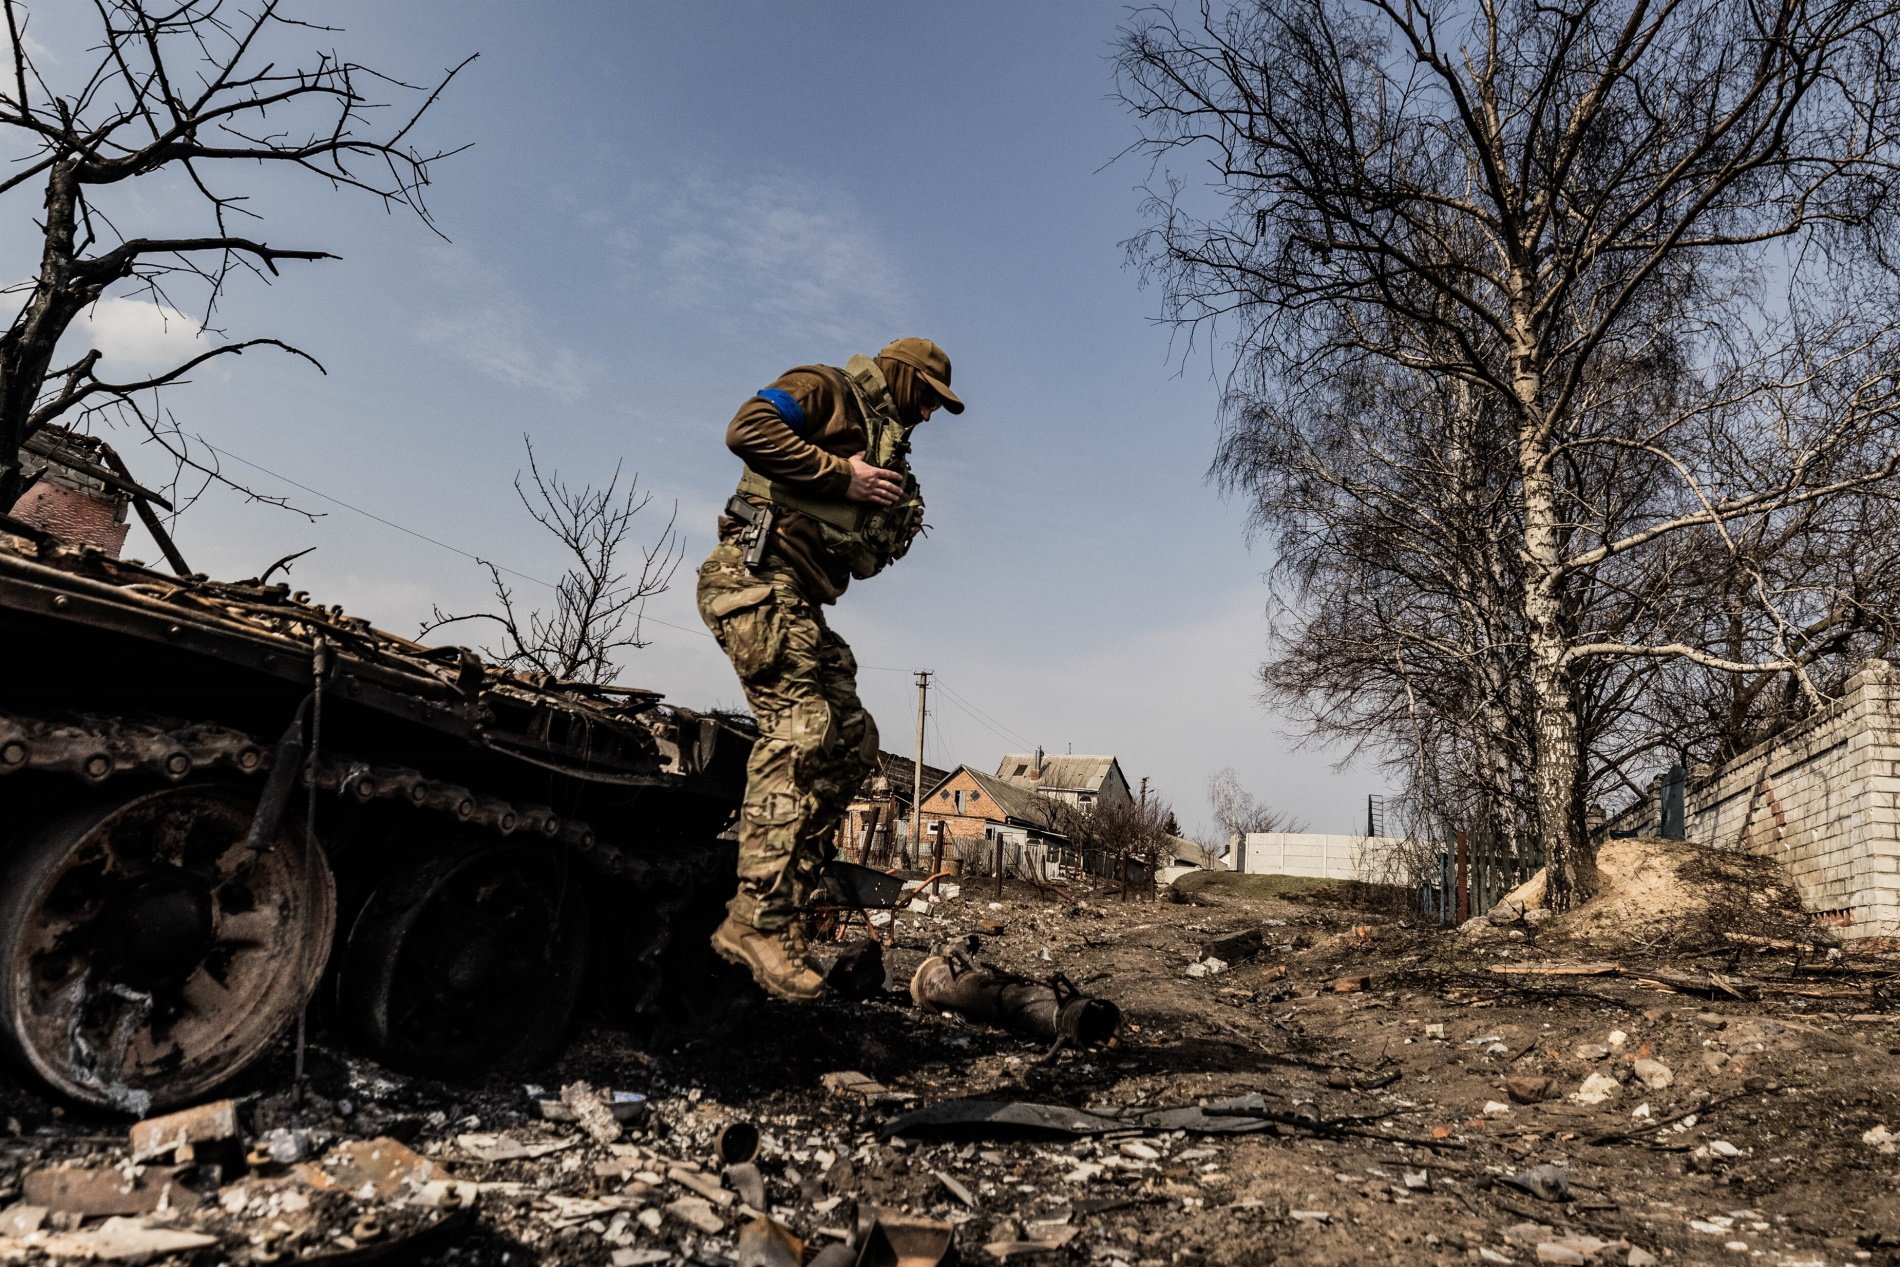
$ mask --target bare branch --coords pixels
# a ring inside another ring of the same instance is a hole
[[[268,344],[311,358],[277,339],[243,339],[136,383],[107,384],[91,376],[91,367],[54,371],[51,357],[74,321],[102,296],[144,291],[162,299],[167,281],[202,293],[191,305],[207,328],[233,275],[274,279],[282,262],[335,259],[323,248],[277,246],[229,231],[234,216],[260,220],[263,213],[221,183],[257,163],[282,164],[410,212],[432,232],[441,234],[423,198],[432,165],[458,150],[417,148],[411,135],[472,57],[425,84],[412,84],[326,52],[284,60],[283,37],[324,28],[288,15],[279,0],[263,0],[240,14],[220,0],[93,0],[93,46],[65,51],[56,67],[81,79],[61,92],[47,84],[29,57],[19,0],[0,0],[12,46],[10,85],[0,93],[0,125],[21,141],[18,165],[0,181],[0,195],[34,182],[42,185],[40,260],[35,274],[13,290],[19,303],[0,341],[0,508],[12,505],[20,490],[18,451],[35,429],[106,398],[171,386],[207,358]],[[101,203],[112,191],[171,168],[180,171],[199,200],[210,232],[121,233]],[[382,113],[399,103],[404,111],[391,122]],[[206,478],[222,479],[207,462]]]
[[[495,566],[487,563],[498,611],[450,614],[436,608],[419,637],[456,623],[484,620],[498,625],[503,640],[486,654],[508,667],[542,673],[554,679],[608,684],[618,676],[617,652],[644,647],[639,623],[646,598],[665,591],[683,558],[683,544],[677,529],[677,504],[651,544],[640,548],[637,575],[620,562],[637,517],[651,502],[651,493],[641,494],[636,476],[622,488],[619,467],[604,488],[567,486],[555,472],[542,472],[529,437],[524,437],[529,466],[526,481],[518,473],[515,490],[529,516],[557,538],[571,562],[554,589],[554,609],[517,613],[512,592]]]

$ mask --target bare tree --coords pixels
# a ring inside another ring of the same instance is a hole
[[[1231,767],[1225,767],[1210,777],[1208,785],[1208,798],[1216,825],[1224,837],[1220,849],[1213,852],[1215,857],[1224,856],[1225,847],[1236,836],[1262,832],[1300,831],[1303,827],[1287,815],[1260,802],[1242,786],[1237,772]]]
[[[131,420],[165,445],[177,462],[216,476],[216,462],[186,450],[155,399],[159,388],[179,384],[204,361],[268,346],[318,363],[303,350],[269,337],[223,342],[159,374],[113,376],[96,347],[56,366],[63,337],[86,309],[108,294],[142,297],[212,332],[217,308],[233,275],[275,278],[282,262],[336,258],[325,250],[274,246],[250,235],[263,216],[227,178],[261,165],[299,172],[333,188],[355,190],[432,223],[423,196],[433,163],[453,152],[418,148],[409,136],[461,65],[429,84],[409,84],[325,51],[285,61],[282,45],[332,30],[282,14],[279,0],[91,0],[97,35],[92,47],[36,59],[30,47],[28,5],[1,0],[8,55],[0,73],[0,135],[9,139],[9,170],[0,179],[0,196],[40,191],[42,243],[35,273],[11,289],[20,303],[0,342],[0,512],[13,505],[21,491],[20,450],[34,434],[58,419],[82,430],[104,410]],[[176,176],[198,203],[203,221],[188,232],[136,233],[141,178]]]
[[[1119,80],[1158,164],[1177,151],[1206,158],[1215,176],[1210,201],[1178,179],[1163,180],[1148,204],[1154,223],[1132,250],[1164,288],[1164,315],[1192,329],[1226,321],[1236,350],[1225,453],[1242,437],[1288,452],[1310,452],[1307,404],[1335,377],[1375,363],[1397,377],[1459,384],[1499,460],[1491,471],[1510,506],[1508,609],[1491,624],[1518,640],[1516,675],[1529,730],[1523,775],[1556,909],[1580,902],[1595,882],[1583,811],[1592,777],[1591,691],[1616,680],[1618,666],[1685,661],[1724,675],[1788,675],[1810,703],[1820,697],[1799,645],[1805,627],[1769,567],[1753,567],[1749,599],[1769,637],[1732,655],[1671,583],[1670,565],[1698,547],[1745,560],[1744,539],[1771,540],[1789,517],[1842,498],[1886,500],[1900,462],[1899,289],[1888,255],[1900,137],[1900,14],[1869,0],[1581,0],[1573,5],[1423,5],[1397,0],[1251,0],[1183,25],[1170,11],[1145,10],[1123,34]]]
[[[1171,860],[1176,838],[1166,829],[1173,812],[1165,800],[1152,792],[1145,802],[1098,804],[1085,808],[1054,798],[1045,798],[1050,825],[1080,849],[1157,864],[1164,858]]]
[[[683,557],[683,544],[676,527],[677,503],[651,546],[638,547],[638,575],[631,574],[624,554],[637,517],[652,502],[652,493],[639,491],[637,474],[621,485],[622,471],[617,465],[606,487],[569,486],[553,470],[544,475],[539,469],[530,438],[524,437],[529,464],[526,485],[518,471],[513,485],[529,515],[559,540],[573,561],[554,588],[553,610],[521,609],[500,568],[486,561],[499,611],[450,615],[437,607],[419,637],[458,621],[489,621],[501,627],[502,643],[483,651],[505,667],[544,674],[555,680],[610,684],[619,673],[615,652],[644,646],[640,625],[645,600],[666,590]]]
[[[1225,486],[1246,493],[1254,525],[1275,537],[1273,579],[1283,595],[1271,626],[1271,654],[1260,675],[1268,697],[1317,737],[1386,763],[1407,791],[1392,808],[1403,818],[1455,828],[1486,820],[1504,832],[1525,812],[1512,770],[1529,752],[1520,690],[1523,641],[1512,614],[1518,572],[1508,543],[1517,523],[1516,506],[1498,469],[1509,459],[1481,421],[1473,394],[1457,382],[1397,373],[1377,362],[1363,362],[1315,387],[1302,406],[1307,425],[1296,443],[1272,425],[1256,427],[1254,407],[1240,407],[1217,471]]]
[[[1900,629],[1895,623],[1900,607],[1900,508],[1883,497],[1854,496],[1804,506],[1793,512],[1734,526],[1728,540],[1690,541],[1674,562],[1695,607],[1681,617],[1684,624],[1701,623],[1698,644],[1718,648],[1729,661],[1761,656],[1780,643],[1795,666],[1781,674],[1736,673],[1677,658],[1638,673],[1641,688],[1614,680],[1592,700],[1604,738],[1604,768],[1637,771],[1618,780],[1635,791],[1660,764],[1718,764],[1729,760],[1810,714],[1819,703],[1837,698],[1847,678],[1869,659],[1892,655]],[[1775,597],[1771,608],[1759,601],[1763,590]]]

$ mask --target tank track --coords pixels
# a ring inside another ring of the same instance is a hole
[[[471,830],[488,839],[540,843],[564,850],[580,867],[616,884],[622,936],[613,946],[606,975],[596,977],[599,1005],[623,1023],[667,1026],[704,1007],[691,998],[724,966],[702,954],[705,896],[730,885],[731,859],[721,851],[656,847],[649,841],[639,852],[599,838],[588,822],[559,816],[548,806],[490,796],[410,767],[371,763],[333,751],[317,761],[316,784],[331,805],[386,806]],[[208,778],[261,789],[277,757],[273,745],[245,731],[212,723],[74,714],[49,717],[0,713],[0,794],[20,779],[48,776],[89,788],[178,784]],[[301,793],[293,795],[291,817],[301,819]],[[296,786],[309,787],[308,769]],[[675,944],[683,933],[694,946]]]
[[[262,776],[273,766],[273,747],[251,735],[219,725],[76,715],[55,720],[15,715],[0,715],[0,777],[28,771],[63,774],[95,786],[126,775],[143,774],[174,783],[203,774]],[[547,805],[501,800],[408,767],[371,764],[344,754],[320,755],[316,771],[318,789],[356,803],[391,802],[502,836],[536,837],[569,847],[603,874],[631,881],[649,880],[654,864],[600,841],[588,823],[559,816]],[[308,770],[299,782],[308,787]]]

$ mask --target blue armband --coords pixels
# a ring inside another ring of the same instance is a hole
[[[785,391],[773,388],[766,388],[757,392],[756,397],[764,400],[771,404],[783,422],[795,432],[802,432],[806,422],[806,415],[796,399]]]

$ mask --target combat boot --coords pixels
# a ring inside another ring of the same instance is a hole
[[[710,939],[713,949],[724,959],[747,968],[759,986],[778,998],[793,1002],[810,1002],[822,997],[826,989],[824,979],[809,962],[804,934],[797,921],[780,930],[762,932],[729,914]]]

